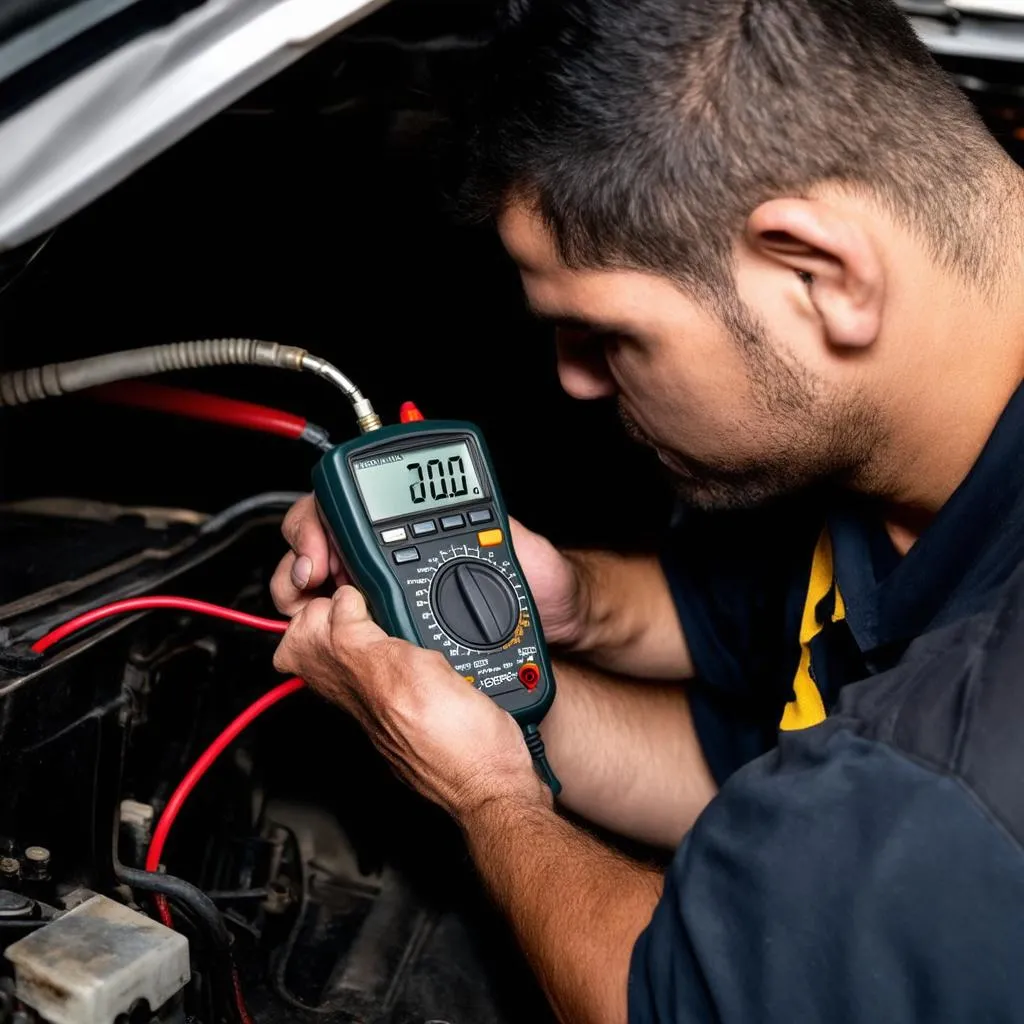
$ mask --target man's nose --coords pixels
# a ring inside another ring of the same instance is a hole
[[[557,332],[556,341],[558,372],[561,386],[571,397],[581,400],[589,400],[610,397],[616,393],[616,384],[608,366],[603,345],[597,340],[581,332],[562,328]]]

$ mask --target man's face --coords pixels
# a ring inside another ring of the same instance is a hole
[[[640,272],[566,269],[539,217],[517,206],[502,216],[500,235],[520,269],[527,300],[537,314],[558,324],[558,369],[563,388],[579,399],[615,397],[630,436],[652,446],[675,479],[680,496],[691,504],[708,509],[748,507],[823,479],[853,474],[874,426],[871,418],[855,410],[855,402],[839,400],[812,360],[798,359],[753,312],[739,304],[729,326],[664,277]],[[754,278],[752,293],[766,298],[755,311],[766,319],[781,313],[771,298],[770,280]]]

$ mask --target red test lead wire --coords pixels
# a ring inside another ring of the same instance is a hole
[[[145,865],[147,871],[158,872],[164,848],[171,829],[185,801],[215,761],[241,732],[268,709],[305,686],[300,678],[292,678],[270,690],[243,711],[220,733],[189,770],[176,788],[161,814],[148,849]],[[232,967],[232,982],[234,998],[242,1024],[254,1024],[246,1006],[237,969]],[[158,894],[155,899],[158,915],[165,926],[174,928],[173,917],[166,897]]]
[[[168,801],[155,828],[146,858],[145,869],[151,872],[159,871],[164,848],[170,831],[186,799],[216,760],[247,726],[267,710],[305,685],[301,679],[293,678],[273,688],[244,710],[220,733],[189,770]],[[165,925],[172,927],[173,923],[169,907],[164,896],[158,896],[156,900],[160,917]]]
[[[120,614],[159,609],[172,609],[210,616],[265,631],[282,634],[287,630],[287,621],[264,618],[195,599],[170,596],[148,596],[122,600],[90,610],[51,631],[32,644],[31,651],[40,654],[75,632],[95,623]]]

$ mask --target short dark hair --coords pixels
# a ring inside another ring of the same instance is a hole
[[[1001,164],[997,145],[958,88],[937,65],[892,0],[511,0],[509,17],[495,44],[473,139],[464,203],[478,217],[497,217],[510,201],[533,203],[551,229],[567,265],[578,267],[624,267],[663,273],[715,301],[731,288],[731,249],[748,215],[762,202],[775,196],[804,194],[813,184],[831,181],[870,193],[928,244],[937,259],[980,281],[988,271],[991,236],[982,203]]]

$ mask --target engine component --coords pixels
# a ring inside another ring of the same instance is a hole
[[[37,881],[45,881],[49,880],[50,851],[46,848],[41,846],[28,846],[24,852],[24,859],[23,876],[26,880]]]
[[[35,908],[34,902],[26,896],[19,893],[4,889],[0,889],[0,920],[16,920],[30,918]]]
[[[98,894],[65,915],[8,947],[4,955],[15,967],[16,996],[50,1024],[112,1024],[119,1015],[133,1013],[144,1002],[160,1020],[184,1019],[178,995],[190,979],[188,943],[185,937],[144,916]]]

